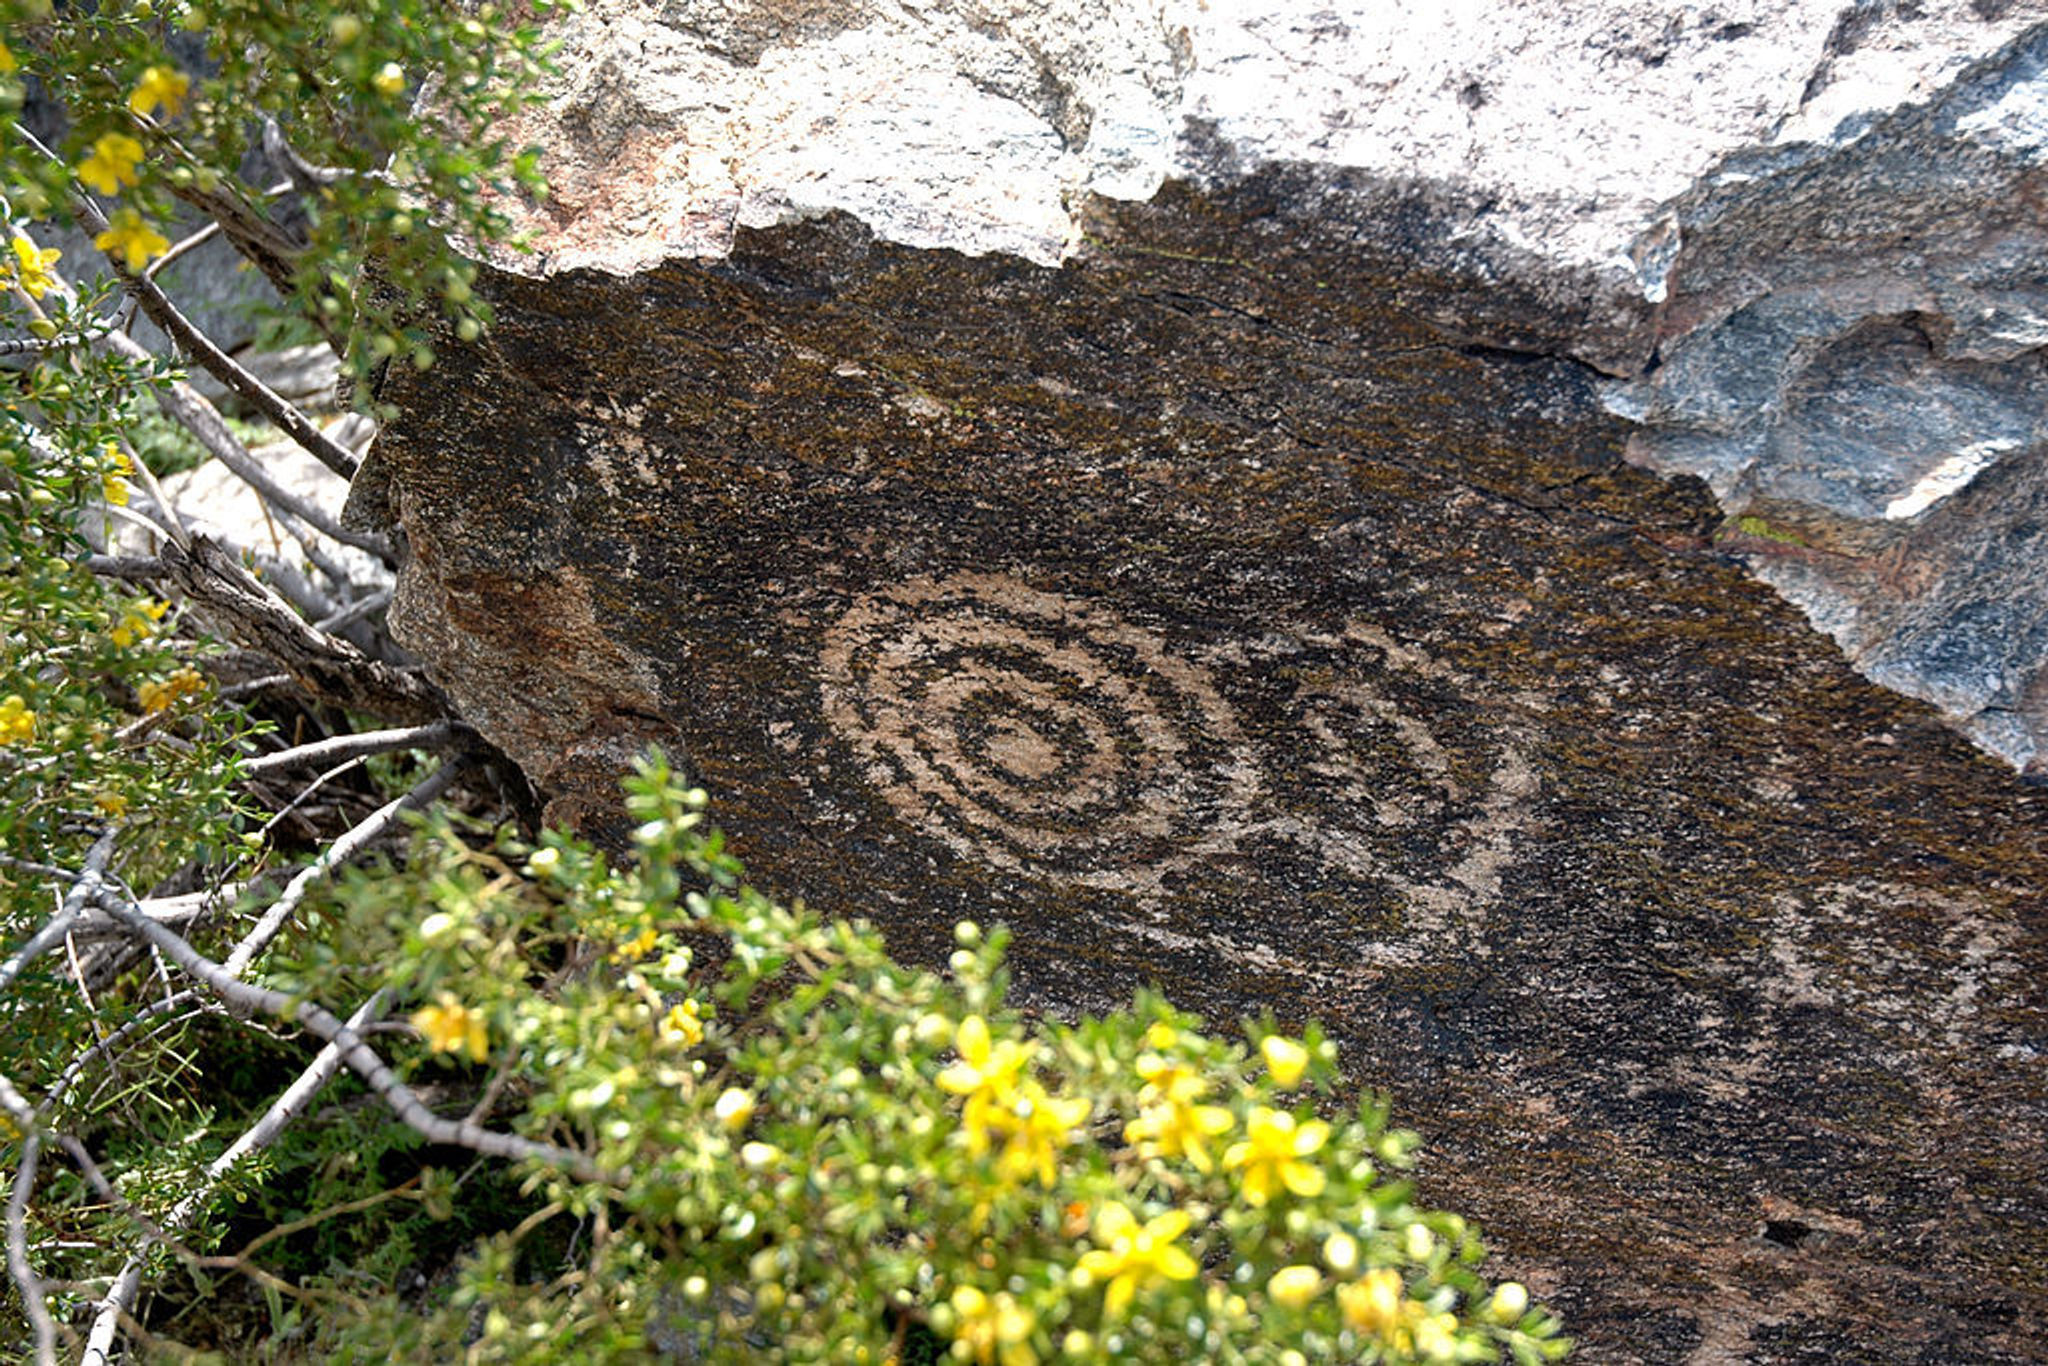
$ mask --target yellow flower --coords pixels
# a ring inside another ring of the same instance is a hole
[[[972,1286],[960,1286],[949,1299],[954,1313],[954,1354],[969,1358],[983,1366],[1035,1366],[1039,1358],[1029,1341],[1036,1324],[1034,1312],[1017,1304],[1009,1293],[999,1293],[992,1297]]]
[[[1176,1242],[1190,1224],[1186,1211],[1173,1209],[1140,1226],[1130,1209],[1114,1201],[1104,1203],[1095,1216],[1093,1238],[1099,1247],[1082,1255],[1075,1270],[1082,1284],[1108,1282],[1104,1307],[1105,1319],[1119,1318],[1139,1290],[1163,1280],[1187,1280],[1196,1276],[1198,1268],[1192,1256]]]
[[[130,109],[137,115],[148,115],[155,107],[162,106],[166,118],[175,116],[189,90],[189,78],[176,69],[154,66],[147,67],[128,101]]]
[[[1229,1109],[1195,1103],[1209,1085],[1192,1067],[1147,1053],[1137,1058],[1136,1071],[1147,1083],[1138,1096],[1143,1112],[1124,1127],[1124,1141],[1138,1145],[1147,1156],[1184,1157],[1197,1171],[1208,1172],[1214,1167],[1203,1138],[1226,1133],[1233,1123]]]
[[[633,961],[643,957],[654,947],[658,939],[658,932],[650,926],[644,928],[631,939],[619,944],[610,954],[611,961],[618,963]]]
[[[1283,1089],[1292,1089],[1298,1084],[1309,1061],[1309,1053],[1303,1045],[1273,1034],[1261,1041],[1261,1052],[1267,1068],[1275,1083]]]
[[[141,143],[123,134],[107,132],[95,141],[92,154],[78,167],[78,177],[103,195],[117,194],[122,186],[136,184],[135,168],[143,158],[144,150]]]
[[[51,266],[61,257],[61,251],[55,248],[39,249],[28,236],[17,234],[11,240],[14,264],[0,264],[0,285],[17,284],[33,298],[39,299],[58,284]]]
[[[1293,1115],[1265,1107],[1255,1107],[1247,1123],[1247,1140],[1233,1145],[1224,1155],[1225,1169],[1242,1171],[1241,1186],[1247,1202],[1256,1207],[1265,1205],[1279,1186],[1307,1199],[1321,1193],[1326,1175],[1317,1165],[1301,1160],[1317,1152],[1329,1137],[1330,1125],[1319,1120],[1297,1125]]]
[[[1322,1275],[1316,1267],[1305,1265],[1291,1265],[1278,1270],[1269,1280],[1266,1291],[1273,1301],[1291,1310],[1300,1310],[1316,1298],[1322,1287]]]
[[[132,473],[133,465],[116,443],[108,442],[104,448],[110,466],[102,472],[102,488],[104,500],[110,505],[125,506],[130,499],[126,476]]]
[[[1022,1074],[1033,1058],[1030,1047],[1010,1041],[993,1042],[984,1018],[972,1014],[961,1021],[955,1033],[955,1046],[960,1058],[941,1072],[936,1083],[945,1091],[965,1098],[964,1117],[970,1133],[987,1130],[991,1114],[1007,1107],[1015,1097]]]
[[[1442,1313],[1423,1317],[1415,1325],[1413,1331],[1413,1352],[1431,1361],[1448,1361],[1454,1359],[1457,1353],[1456,1331],[1457,1321],[1454,1315]]]
[[[379,93],[387,97],[395,97],[403,93],[407,84],[405,73],[396,62],[386,62],[371,80],[372,87]]]
[[[1069,1142],[1073,1130],[1087,1119],[1093,1104],[1085,1098],[1062,1098],[1047,1094],[1036,1082],[1027,1082],[1007,1110],[999,1112],[985,1131],[968,1130],[969,1151],[985,1151],[991,1134],[1002,1134],[1005,1143],[997,1161],[998,1176],[1014,1183],[1034,1174],[1042,1186],[1051,1187],[1057,1178],[1057,1151]]]
[[[483,1016],[462,1004],[451,993],[443,992],[437,998],[438,1004],[422,1008],[411,1016],[411,1022],[436,1052],[467,1052],[472,1061],[481,1063],[488,1055],[488,1034]]]
[[[126,607],[120,620],[110,633],[113,643],[120,648],[128,648],[140,640],[149,638],[154,632],[155,625],[168,610],[170,604],[156,599],[145,598]]]
[[[145,223],[135,209],[124,207],[111,214],[109,228],[94,238],[94,247],[109,252],[120,252],[130,273],[144,270],[149,261],[169,251],[170,241]]]
[[[1404,1304],[1414,1304],[1405,1300],[1401,1276],[1392,1268],[1379,1268],[1369,1272],[1358,1281],[1339,1286],[1335,1294],[1346,1326],[1364,1335],[1384,1339],[1404,1322]]]
[[[1431,1314],[1423,1303],[1406,1296],[1400,1274],[1392,1268],[1378,1268],[1357,1281],[1338,1286],[1336,1296],[1345,1326],[1381,1345],[1396,1357],[1446,1361],[1457,1356],[1456,1317],[1447,1313]]]
[[[197,670],[187,666],[177,670],[162,682],[146,681],[137,686],[138,699],[145,713],[156,714],[169,710],[185,697],[199,694],[205,690],[205,679]]]
[[[111,818],[117,819],[126,815],[130,805],[128,798],[124,795],[116,792],[102,792],[95,795],[94,804],[97,810]]]
[[[686,1000],[670,1008],[658,1027],[659,1038],[665,1043],[686,1048],[694,1047],[703,1041],[704,1034],[699,1004],[693,999]]]
[[[0,743],[26,743],[34,738],[36,726],[36,713],[29,709],[24,699],[19,695],[11,694],[0,700]]]
[[[4,43],[0,43],[0,74],[11,73],[18,69],[18,63],[11,52]]]

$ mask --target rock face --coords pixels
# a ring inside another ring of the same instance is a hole
[[[1529,0],[1426,6],[1130,0],[708,3],[595,0],[563,26],[568,74],[560,99],[511,134],[549,147],[556,194],[533,217],[544,271],[588,266],[626,274],[672,258],[722,259],[739,230],[845,211],[885,241],[1056,264],[1084,254],[1103,201],[1147,202],[1171,182],[1211,187],[1282,173],[1272,218],[1251,222],[1244,252],[1319,214],[1364,234],[1411,268],[1406,305],[1465,341],[1576,356],[1620,379],[1608,401],[1640,424],[1629,453],[1648,467],[1707,478],[1732,519],[1728,543],[1884,684],[1935,703],[1981,744],[2030,772],[2048,772],[2048,597],[2037,509],[2048,496],[2041,424],[2048,250],[2040,208],[2048,150],[2048,8],[2034,0],[1736,1],[1680,7],[1620,0],[1563,8]]]
[[[1592,1361],[2031,1361],[2048,1315],[2047,1071],[2048,801],[1945,728],[1933,709],[1874,687],[1736,560],[1720,515],[1705,485],[1635,469],[1623,453],[1662,438],[1610,410],[1678,403],[1651,352],[1671,340],[1689,249],[1609,269],[1561,170],[1487,203],[1507,161],[1427,162],[1450,145],[1411,120],[1424,179],[1394,179],[1377,133],[1435,92],[1476,119],[1544,84],[1505,55],[1512,7],[1459,47],[1352,25],[1212,10],[1142,25],[1125,9],[1017,12],[605,6],[589,10],[560,127],[582,130],[545,240],[550,274],[483,273],[499,326],[423,375],[393,370],[382,395],[399,407],[352,492],[352,515],[402,527],[411,549],[391,624],[474,721],[589,830],[618,833],[614,775],[648,741],[684,754],[758,880],[778,893],[879,921],[901,953],[936,961],[958,916],[1011,924],[1019,994],[1059,1013],[1106,1006],[1148,981],[1220,1021],[1263,1010],[1327,1022],[1360,1082],[1385,1087],[1434,1142],[1426,1193],[1480,1217],[1505,1263],[1566,1310]],[[1754,9],[1652,29],[1643,56],[1596,23],[1585,73],[1532,37],[1561,111],[1583,90],[1679,92],[1744,42],[1791,50],[1808,19]],[[1893,98],[2016,23],[1926,9],[1882,16],[1883,44],[1833,44],[1829,79],[1893,72]],[[1709,141],[1765,135],[1810,81],[1738,104]],[[1732,346],[1738,303],[1695,329]],[[1886,356],[1888,338],[1857,324],[1851,351]]]

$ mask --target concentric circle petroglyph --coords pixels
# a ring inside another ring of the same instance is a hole
[[[834,731],[859,757],[869,782],[902,821],[967,857],[1035,876],[1116,890],[1156,889],[1162,876],[1232,847],[1261,784],[1236,717],[1206,670],[1170,649],[1161,634],[1133,624],[1102,605],[1043,591],[1001,574],[966,573],[909,581],[860,600],[829,629],[820,654],[823,711]]]
[[[1528,701],[1485,696],[1477,683],[1369,622],[1352,622],[1335,637],[1305,630],[1294,640],[1292,671],[1303,680],[1290,700],[1294,747],[1299,753],[1300,780],[1291,786],[1309,810],[1289,823],[1294,837],[1308,842],[1331,867],[1396,891],[1403,906],[1402,939],[1373,946],[1371,958],[1406,962],[1441,950],[1430,941],[1476,924],[1499,895],[1519,835],[1532,813],[1539,785],[1529,754]],[[1467,724],[1453,728],[1444,723],[1456,710],[1467,714]],[[1433,693],[1435,706],[1418,700]],[[1476,940],[1466,950],[1484,952]]]

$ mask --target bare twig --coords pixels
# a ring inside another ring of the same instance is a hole
[[[222,700],[238,700],[271,689],[291,686],[295,680],[288,674],[278,673],[265,675],[220,688],[215,695]]]
[[[242,770],[247,777],[258,777],[293,768],[405,749],[437,750],[469,742],[475,738],[475,732],[461,722],[444,720],[417,727],[361,732],[306,744],[245,761]]]
[[[583,1153],[441,1117],[433,1113],[352,1027],[314,1003],[283,992],[243,982],[226,967],[207,959],[179,935],[110,898],[106,907],[188,973],[197,978],[237,1010],[250,1014],[293,1019],[340,1051],[343,1059],[401,1120],[431,1142],[459,1147],[508,1160],[537,1162],[563,1172],[582,1182],[620,1184],[625,1175],[605,1172]]]
[[[225,353],[183,315],[153,280],[126,269],[125,263],[108,250],[107,257],[114,272],[153,323],[227,387],[240,394],[296,442],[344,479],[353,479],[358,463],[354,455],[325,435],[306,415],[267,387]],[[72,196],[80,227],[91,234],[108,232],[109,222],[97,203],[82,192]],[[54,162],[59,158],[25,127],[13,130]],[[216,212],[225,230],[231,226]],[[290,294],[288,278],[281,291]]]
[[[393,599],[393,590],[386,588],[373,593],[327,617],[315,622],[316,629],[331,633],[337,632],[388,606]]]
[[[127,270],[124,263],[108,252],[109,264],[148,318],[226,387],[237,393],[328,468],[345,479],[353,479],[358,463],[355,456],[330,438],[298,408],[280,396],[233,359],[187,319],[154,281]],[[76,197],[80,226],[89,232],[104,233],[109,225],[103,213],[87,196]]]
[[[104,577],[118,577],[132,582],[152,579],[166,572],[162,561],[156,557],[101,555],[88,556],[84,563],[91,573]]]
[[[56,1366],[56,1329],[48,1308],[45,1288],[29,1259],[26,1231],[28,1201],[36,1179],[41,1139],[33,1132],[26,1132],[22,1141],[22,1149],[6,1211],[6,1240],[9,1271],[21,1298],[34,1333],[37,1366]]]
[[[325,1034],[328,1041],[310,1065],[230,1147],[208,1165],[203,1181],[176,1204],[162,1222],[169,1230],[181,1229],[212,1195],[213,1189],[245,1156],[269,1146],[340,1069],[347,1049]],[[130,1258],[100,1301],[88,1337],[80,1366],[108,1363],[119,1321],[139,1289],[146,1260],[140,1251]],[[179,937],[142,917],[111,898],[105,907],[122,918],[132,917],[131,928],[141,927],[147,939],[186,966],[184,954],[211,969],[213,979],[194,972],[218,991],[222,981],[243,992],[258,992],[284,1000],[284,995],[241,984],[204,959]],[[321,1010],[338,1034],[353,1038],[353,1027],[381,1011],[386,994],[380,990],[352,1015],[349,1026]]]
[[[151,262],[144,272],[146,277],[153,280],[164,270],[181,258],[221,233],[221,225],[215,219],[171,246],[163,255]]]
[[[189,549],[166,545],[163,556],[172,580],[192,600],[232,620],[242,643],[276,658],[309,692],[349,709],[403,722],[424,722],[444,717],[449,709],[422,679],[370,658],[351,643],[315,629],[217,543],[195,536]]]
[[[339,837],[290,881],[285,890],[226,959],[226,972],[236,979],[246,972],[251,962],[277,935],[315,884],[337,867],[345,863],[395,823],[404,811],[424,808],[448,787],[462,766],[459,762],[448,761],[407,793],[383,807]],[[154,924],[136,913],[136,920]]]
[[[106,888],[105,871],[120,826],[116,825],[106,830],[90,848],[82,868],[66,893],[56,914],[4,963],[0,963],[0,991],[4,991],[29,964],[64,940],[86,909]]]

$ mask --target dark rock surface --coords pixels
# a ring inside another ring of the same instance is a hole
[[[499,312],[492,338],[384,383],[404,416],[382,436],[353,495],[353,515],[396,520],[413,548],[391,623],[470,716],[588,829],[617,832],[614,774],[649,739],[685,753],[758,880],[781,895],[877,920],[900,952],[934,962],[956,917],[1011,924],[1019,994],[1058,1012],[1107,1006],[1148,981],[1222,1022],[1253,1011],[1328,1023],[1357,1081],[1384,1087],[1432,1142],[1424,1193],[1481,1219],[1503,1261],[1565,1310],[1590,1362],[2031,1361],[2048,1331],[2048,1002],[2048,803],[1913,703],[1857,678],[1832,645],[1718,547],[1708,491],[1631,468],[1588,369],[1463,343],[1419,320],[1435,281],[1405,273],[1334,195],[1303,216],[1305,186],[1268,173],[1204,196],[1176,183],[1148,203],[1096,207],[1086,249],[1063,268],[879,244],[846,216],[738,235],[727,261],[478,282]]]
[[[540,253],[512,264],[523,273],[593,267],[628,276],[673,259],[723,260],[737,233],[843,211],[887,243],[1059,265],[1075,258],[1102,201],[1146,203],[1171,184],[1281,183],[1256,234],[1264,244],[1291,218],[1340,224],[1405,261],[1409,308],[1462,341],[1574,357],[1617,379],[1607,401],[1641,423],[1625,450],[1646,467],[1705,478],[1730,518],[1724,546],[1805,611],[1867,677],[1934,704],[1976,742],[2033,776],[2048,776],[2048,587],[2037,506],[2048,494],[2048,444],[2041,423],[2048,270],[2048,0],[1744,0],[1675,6],[1652,0],[1477,0],[1403,7],[1363,0],[1239,5],[1202,0],[661,0],[591,0],[557,22],[565,71],[506,134],[546,149],[553,194],[522,212]]]

